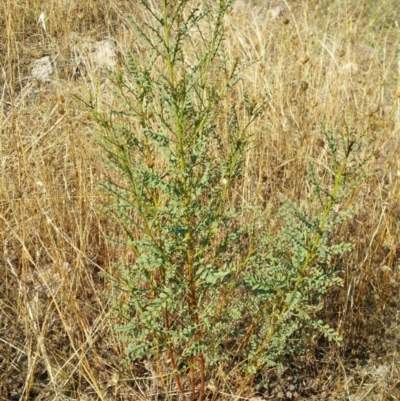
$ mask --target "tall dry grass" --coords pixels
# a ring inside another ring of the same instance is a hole
[[[97,94],[102,108],[118,100],[113,97],[104,74],[98,74],[88,65],[80,65],[78,74],[67,72],[75,69],[74,50],[86,41],[113,38],[122,52],[137,45],[125,15],[137,12],[134,2],[95,0],[85,2],[53,0],[44,5],[38,0],[4,0],[1,6],[0,75],[0,152],[1,160],[0,195],[1,274],[0,287],[0,397],[6,400],[117,399],[155,399],[160,389],[151,371],[123,362],[124,350],[111,329],[108,294],[110,286],[101,273],[114,275],[116,262],[132,258],[128,250],[109,241],[107,237],[119,238],[122,234],[112,220],[101,212],[108,200],[98,185],[108,174],[100,160],[96,134],[86,123],[89,115],[73,97]],[[273,20],[269,11],[275,4],[251,2],[242,8],[237,1],[227,17],[226,33],[229,56],[249,64],[241,83],[241,89],[230,102],[241,105],[245,96],[266,101],[268,109],[252,130],[256,141],[247,159],[245,180],[237,191],[237,202],[255,201],[272,212],[278,207],[280,193],[304,203],[309,162],[325,163],[326,149],[321,128],[363,131],[367,126],[376,138],[368,167],[369,173],[355,190],[347,208],[358,205],[356,213],[336,234],[354,242],[354,249],[344,263],[346,272],[344,288],[328,297],[324,315],[345,339],[339,348],[318,341],[306,359],[289,361],[293,369],[319,378],[320,385],[303,385],[303,397],[324,392],[334,399],[347,399],[352,395],[365,399],[388,399],[389,395],[398,398],[399,344],[398,294],[400,273],[399,104],[399,12],[395,1],[363,2],[337,0],[333,2],[292,1],[282,2],[283,15]],[[54,80],[42,84],[30,78],[32,60],[49,54],[55,67]],[[231,399],[228,383],[223,390],[209,399]],[[46,31],[36,22],[41,12],[46,14]],[[378,373],[379,367],[386,372],[382,381]],[[376,371],[363,369],[363,365],[376,367]]]

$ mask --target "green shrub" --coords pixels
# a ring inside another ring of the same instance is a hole
[[[262,373],[269,367],[277,366],[287,353],[301,352],[312,334],[322,333],[330,339],[339,340],[335,331],[318,319],[328,287],[341,284],[340,267],[331,263],[352,247],[348,243],[335,243],[333,233],[348,215],[348,211],[338,211],[337,206],[351,191],[351,178],[363,163],[356,162],[364,135],[326,133],[327,149],[330,153],[330,167],[310,169],[309,183],[313,190],[309,197],[307,211],[286,199],[276,216],[267,216],[254,205],[243,206],[232,200],[233,189],[239,185],[244,173],[244,158],[252,140],[247,130],[264,107],[245,98],[245,117],[237,105],[226,106],[234,96],[240,73],[239,64],[227,59],[224,44],[224,18],[229,2],[220,0],[210,8],[204,0],[197,7],[187,0],[164,0],[158,11],[140,0],[145,16],[142,23],[132,19],[132,25],[138,33],[138,50],[128,53],[124,71],[113,79],[122,106],[107,113],[98,113],[93,105],[93,115],[102,132],[102,141],[109,166],[118,177],[104,185],[116,200],[111,210],[126,232],[128,245],[136,257],[132,264],[120,264],[120,275],[115,285],[126,295],[114,304],[127,323],[118,328],[129,337],[128,355],[133,360],[147,359],[154,362],[160,377],[165,377],[165,365],[181,394],[190,393],[191,399],[204,400],[208,381],[221,369],[235,394],[242,394],[263,383]]]

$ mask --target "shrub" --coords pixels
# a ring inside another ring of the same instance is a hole
[[[116,201],[110,210],[125,230],[128,245],[135,255],[133,264],[120,264],[120,277],[116,278],[116,287],[124,294],[114,304],[127,323],[118,328],[126,334],[130,344],[127,350],[131,359],[152,361],[164,383],[166,365],[181,394],[190,393],[191,399],[204,400],[207,389],[206,383],[220,371],[232,384],[230,389],[238,394],[252,391],[256,384],[262,387],[266,368],[277,366],[286,354],[303,350],[311,335],[322,333],[329,339],[339,340],[337,333],[318,318],[325,294],[331,286],[341,284],[340,267],[332,263],[352,247],[348,243],[335,242],[334,231],[350,213],[337,207],[352,189],[351,179],[364,163],[358,161],[365,134],[326,132],[326,147],[330,154],[330,166],[310,168],[310,192],[306,211],[285,198],[277,215],[269,216],[254,205],[237,204],[232,197],[235,187],[239,186],[245,170],[244,159],[252,139],[248,129],[264,108],[245,97],[245,118],[238,104],[228,104],[235,97],[240,75],[239,63],[227,59],[224,43],[224,17],[230,2],[221,0],[213,7],[204,1],[195,6],[187,0],[164,0],[159,10],[140,0],[144,13],[143,21],[132,19],[131,23],[138,34],[137,50],[127,54],[124,71],[112,79],[121,104],[105,113],[98,112],[93,104],[93,115],[100,128],[107,162],[118,178],[105,183],[105,187]]]

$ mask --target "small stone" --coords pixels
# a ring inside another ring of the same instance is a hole
[[[350,62],[345,64],[340,68],[340,73],[344,74],[353,75],[357,74],[359,71],[359,67],[356,63]]]
[[[32,69],[31,73],[34,78],[38,81],[41,82],[50,82],[54,71],[52,65],[51,60],[49,56],[45,56],[41,58],[32,62]]]
[[[275,20],[279,19],[283,15],[284,11],[284,8],[280,5],[273,7],[270,11],[271,18]]]
[[[106,39],[106,40],[95,42],[91,47],[91,51],[90,56],[91,60],[95,66],[110,68],[112,69],[116,67],[117,61],[116,48],[115,43],[111,40]]]
[[[381,379],[384,379],[388,377],[390,373],[390,367],[387,365],[380,365],[376,367],[375,371],[375,375]]]

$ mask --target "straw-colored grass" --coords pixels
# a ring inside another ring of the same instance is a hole
[[[95,400],[155,400],[160,389],[155,372],[124,362],[124,348],[111,329],[110,310],[107,294],[112,289],[101,273],[115,275],[118,260],[130,261],[130,250],[116,245],[107,237],[119,238],[123,235],[114,221],[101,212],[109,201],[98,185],[108,174],[99,157],[101,151],[94,131],[87,125],[88,113],[75,98],[98,94],[101,109],[115,101],[104,73],[88,61],[87,43],[112,38],[121,58],[125,50],[136,46],[135,37],[126,20],[127,14],[138,14],[134,1],[112,0],[70,1],[4,0],[0,6],[0,109],[0,229],[2,251],[0,260],[0,400],[11,400]],[[300,399],[351,400],[395,400],[400,398],[398,374],[400,369],[399,352],[400,208],[399,41],[400,12],[396,1],[284,1],[279,4],[243,0],[245,7],[236,1],[226,19],[227,46],[230,57],[249,63],[235,98],[227,100],[241,105],[245,90],[251,98],[267,101],[268,109],[252,128],[255,143],[248,155],[244,180],[236,201],[255,201],[274,212],[280,192],[301,203],[307,190],[307,168],[311,160],[323,163],[326,151],[321,128],[343,130],[350,126],[360,132],[368,127],[376,135],[367,177],[363,178],[346,207],[358,206],[356,213],[337,233],[354,243],[354,249],[343,262],[345,267],[345,286],[339,291],[329,295],[323,317],[338,329],[344,340],[340,347],[321,342],[313,346],[314,353],[288,361],[288,373],[281,378],[271,376],[270,396],[278,399]],[[39,82],[30,76],[32,61],[46,55],[50,55],[55,72],[50,82]],[[210,399],[232,399],[228,383]],[[37,21],[41,12],[46,16],[46,31]],[[280,4],[283,13],[271,13],[271,9]],[[170,400],[175,399],[171,388]]]

